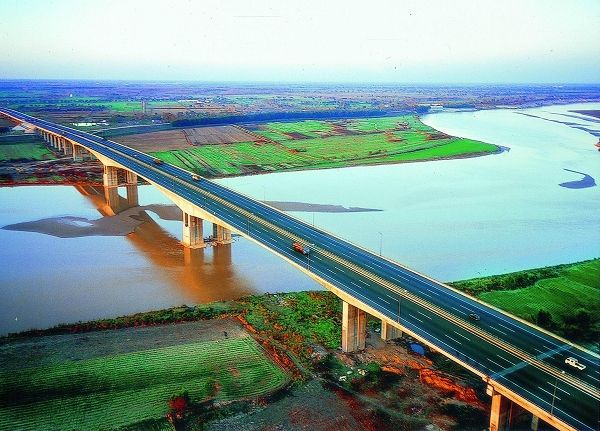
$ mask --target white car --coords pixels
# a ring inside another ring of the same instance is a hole
[[[567,357],[569,358],[565,359],[565,363],[574,367],[580,370],[583,370],[587,367],[583,364],[579,363],[579,361],[575,358],[571,357]]]

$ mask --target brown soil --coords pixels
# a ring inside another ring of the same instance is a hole
[[[167,131],[163,131],[129,135],[112,138],[111,139],[117,142],[143,152],[150,152],[172,150],[191,148],[182,130],[169,130]]]
[[[405,347],[397,345],[393,343],[386,343],[376,348],[369,348],[361,352],[351,355],[350,360],[362,363],[376,362],[381,366],[383,371],[399,375],[406,375],[408,369],[417,371],[421,382],[453,398],[470,404],[476,407],[483,407],[484,405],[477,397],[475,390],[465,385],[457,378],[434,369],[432,361],[424,356],[414,354],[408,351]],[[347,355],[338,355],[342,357]]]
[[[0,164],[0,185],[5,185],[9,186],[18,185],[43,184],[78,184],[82,183],[93,184],[102,184],[102,166],[99,161],[90,161],[74,162],[71,157],[64,157],[56,160],[25,162],[13,162]]]

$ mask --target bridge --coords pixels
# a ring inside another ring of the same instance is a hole
[[[389,339],[406,333],[479,376],[487,383],[487,392],[491,397],[490,430],[510,429],[520,411],[531,412],[531,429],[537,429],[540,420],[560,430],[598,430],[600,413],[600,356],[520,319],[510,315],[424,275],[299,220],[252,198],[128,147],[85,132],[39,119],[13,110],[1,108],[0,113],[40,134],[52,147],[79,160],[85,157],[96,157],[104,166],[103,184],[108,190],[127,185],[127,201],[137,201],[137,177],[141,177],[161,191],[183,211],[183,245],[192,248],[204,248],[203,219],[213,223],[212,241],[218,245],[230,243],[232,231],[270,250],[311,277],[343,300],[342,329],[342,349],[346,352],[364,349],[367,313],[382,320],[382,338]],[[306,254],[293,250],[292,243],[298,243],[311,250]]]

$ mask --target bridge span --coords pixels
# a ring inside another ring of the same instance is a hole
[[[524,409],[532,413],[531,428],[537,429],[539,419],[561,430],[599,430],[600,421],[600,356],[557,336],[473,298],[435,280],[299,220],[263,203],[126,146],[91,134],[36,118],[10,109],[0,108],[0,114],[35,130],[56,150],[73,156],[74,161],[93,156],[104,165],[104,185],[107,191],[126,184],[130,203],[137,201],[137,177],[141,177],[160,190],[183,211],[183,245],[193,248],[204,247],[203,219],[213,223],[212,241],[219,245],[231,242],[231,232],[237,233],[268,249],[301,270],[338,296],[343,302],[342,331],[342,349],[347,352],[365,348],[366,313],[382,320],[382,337],[388,339],[405,332],[481,377],[486,382],[492,401],[489,427],[492,431],[508,429],[516,414]],[[291,247],[294,242],[310,249],[308,254],[299,253]]]

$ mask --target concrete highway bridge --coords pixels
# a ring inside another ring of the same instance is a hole
[[[540,420],[560,430],[598,430],[600,411],[600,356],[473,298],[437,281],[292,217],[265,204],[175,166],[157,161],[154,157],[100,137],[26,115],[13,110],[0,108],[1,114],[36,131],[54,148],[78,160],[92,155],[104,165],[104,186],[109,190],[125,185],[128,191],[127,200],[137,201],[137,177],[141,177],[160,190],[183,211],[183,245],[193,248],[204,248],[203,219],[213,223],[212,241],[217,244],[230,243],[232,232],[243,236],[273,252],[304,272],[343,300],[342,333],[342,349],[347,352],[364,349],[367,313],[382,320],[382,338],[393,338],[404,332],[478,375],[486,382],[491,401],[490,427],[492,431],[508,429],[524,409],[532,414],[531,429],[537,429]],[[293,242],[310,249],[310,253],[304,254],[293,249]]]

